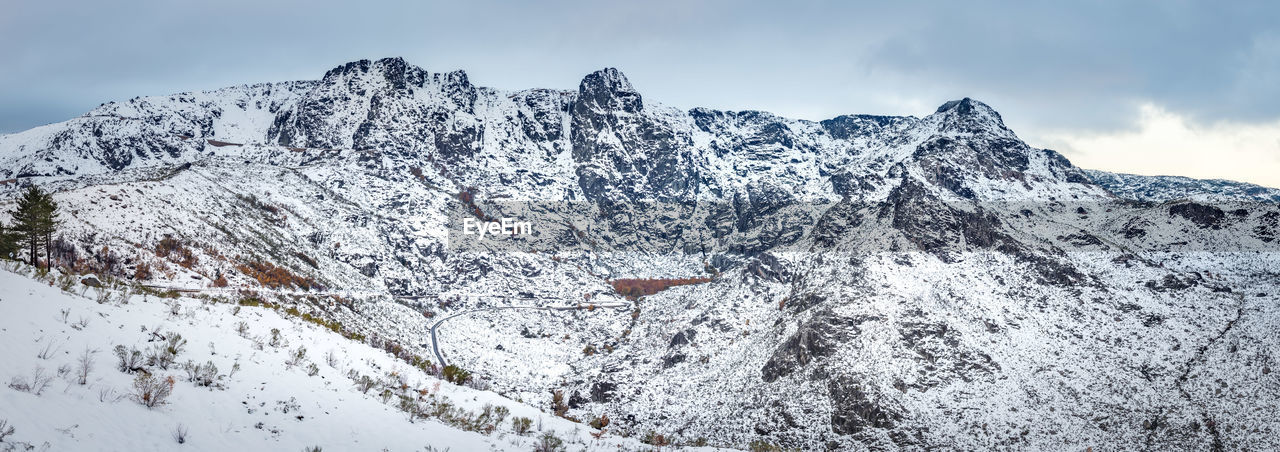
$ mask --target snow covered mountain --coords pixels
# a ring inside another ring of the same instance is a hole
[[[28,180],[55,189],[68,219],[61,257],[86,269],[150,284],[213,291],[247,290],[425,356],[436,355],[475,373],[496,392],[574,419],[612,418],[611,434],[731,447],[770,444],[809,449],[1221,449],[1278,447],[1272,415],[1280,388],[1274,368],[1280,267],[1280,207],[1266,191],[1230,184],[1116,175],[1079,169],[1059,154],[1023,143],[992,108],[971,98],[947,102],[925,118],[851,115],[813,123],[760,112],[669,108],[645,98],[615,69],[588,74],[575,90],[502,91],[472,85],[464,72],[433,73],[393,58],[340,65],[315,81],[274,83],[106,104],[77,119],[0,137],[0,176],[17,180],[2,190],[7,200]],[[531,236],[469,237],[463,224],[506,217],[532,223]],[[677,277],[684,284],[664,290],[631,292],[630,283],[668,285]],[[503,309],[579,305],[600,307],[580,310]]]
[[[1176,176],[1145,176],[1111,173],[1094,170],[1085,170],[1088,177],[1095,183],[1103,186],[1118,196],[1130,199],[1161,202],[1178,199],[1191,199],[1200,201],[1245,200],[1274,203],[1280,202],[1280,189],[1264,187],[1252,184],[1218,179],[1202,180]]]

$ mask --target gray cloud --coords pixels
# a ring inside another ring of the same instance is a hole
[[[1264,120],[1279,117],[1280,55],[1280,5],[1264,2],[1071,2],[958,3],[945,1],[890,5],[839,2],[788,2],[784,4],[750,4],[730,1],[552,2],[279,2],[23,2],[6,0],[0,22],[0,106],[0,131],[10,132],[69,118],[106,101],[255,82],[316,78],[335,65],[355,59],[400,56],[431,71],[466,69],[476,83],[500,88],[573,87],[588,72],[606,66],[620,67],[647,98],[675,106],[765,110],[815,120],[847,113],[926,114],[946,99],[973,96],[996,106],[1016,130],[1033,132],[1052,129],[1114,130],[1133,126],[1140,104],[1156,104],[1198,120]]]

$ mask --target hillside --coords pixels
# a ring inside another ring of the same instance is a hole
[[[43,450],[295,450],[316,446],[329,450],[531,450],[548,434],[572,448],[635,450],[642,444],[615,437],[593,438],[591,428],[542,413],[533,407],[486,392],[445,382],[385,353],[279,311],[207,296],[162,298],[115,288],[99,290],[57,275],[39,281],[30,267],[8,265],[0,274],[0,329],[8,340],[2,353],[9,385],[0,395],[0,419],[15,430],[0,445],[23,450],[22,442]],[[160,387],[172,388],[168,397],[145,399],[139,385],[149,377]],[[124,365],[116,347],[143,352],[135,364]],[[517,433],[512,421],[529,418],[528,432]],[[407,410],[405,397],[421,411],[412,417]]]

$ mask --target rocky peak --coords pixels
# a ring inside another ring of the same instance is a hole
[[[388,84],[395,89],[404,90],[411,86],[421,86],[426,75],[426,71],[411,65],[398,56],[393,58],[384,58],[377,61],[373,64],[373,69],[375,73],[380,73]]]
[[[622,111],[630,113],[638,113],[643,107],[641,96],[634,89],[625,76],[615,68],[606,68],[587,75],[579,85],[579,104],[594,110],[611,111]]]
[[[389,57],[373,61],[365,59],[344,64],[326,72],[321,82],[326,85],[335,86],[347,85],[358,93],[369,83],[384,84],[394,90],[403,91],[423,86],[430,74],[421,68],[410,64],[400,57]],[[464,86],[470,85],[463,71],[456,71],[442,76],[446,83],[454,83]]]
[[[454,86],[473,87],[469,80],[467,73],[462,70],[455,70],[450,72],[436,75],[440,82],[445,85]]]
[[[992,133],[996,135],[1010,138],[1014,137],[1013,132],[1006,128],[999,113],[985,103],[967,97],[959,100],[948,101],[939,107],[929,118],[938,122],[944,131],[968,133]]]
[[[331,80],[345,76],[361,73],[367,73],[372,63],[369,59],[362,59],[360,60],[346,63],[330,70],[325,73],[323,80]]]
[[[968,97],[958,100],[954,100],[946,102],[937,109],[935,113],[941,113],[949,111],[953,111],[963,115],[973,114],[977,112],[982,111],[993,113],[998,119],[999,115],[991,107],[986,104]]]

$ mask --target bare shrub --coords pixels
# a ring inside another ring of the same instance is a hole
[[[78,321],[72,324],[72,328],[78,331],[82,330],[88,326],[90,322],[90,319],[85,317],[80,317]]]
[[[527,435],[532,429],[532,420],[527,417],[516,417],[512,419],[512,427],[516,434],[521,435]]]
[[[114,348],[114,352],[118,359],[117,366],[118,370],[125,373],[134,373],[145,370],[143,356],[142,352],[133,347],[127,348],[123,345],[118,345]]]
[[[294,366],[300,366],[306,359],[306,350],[304,346],[300,346],[295,350],[290,353],[289,358],[286,362],[286,366],[290,368]]]
[[[13,435],[15,432],[15,428],[9,424],[7,419],[0,419],[0,442],[4,442],[7,437]]]
[[[29,379],[19,376],[12,379],[9,385],[10,388],[20,391],[31,393],[38,396],[42,394],[52,381],[53,377],[45,374],[44,368],[37,366],[33,371]]]
[[[481,412],[477,417],[477,421],[482,424],[496,426],[501,424],[509,413],[509,409],[504,406],[488,404],[486,403],[482,408]]]
[[[643,443],[659,447],[667,446],[671,444],[666,436],[650,430],[641,440]]]
[[[183,444],[187,441],[188,431],[187,427],[182,424],[178,424],[172,433],[174,440],[179,444]]]
[[[176,360],[176,359],[185,348],[187,342],[180,334],[174,333],[166,338],[165,342],[156,346],[147,357],[147,361],[148,365],[159,367],[160,369],[167,370]]]
[[[307,369],[307,372],[308,376],[317,376],[320,371],[319,367],[314,363],[310,363]]]
[[[428,414],[427,409],[422,403],[409,396],[401,396],[399,408],[403,411],[408,414],[408,419],[410,423],[414,423],[418,419],[426,418]],[[384,404],[386,399],[388,397],[384,397]]]
[[[136,266],[134,274],[133,279],[141,281],[147,280],[151,279],[154,275],[150,263],[146,262],[141,262]]]
[[[463,385],[468,388],[475,389],[481,391],[489,391],[491,388],[491,386],[487,380],[474,376],[470,376]]]
[[[563,390],[553,390],[552,408],[553,414],[559,417],[565,417],[569,408],[565,402],[565,396]]]
[[[77,360],[76,373],[77,378],[76,382],[80,385],[85,385],[87,383],[89,375],[92,371],[95,364],[94,356],[97,352],[97,350],[91,350],[86,348],[82,353]]]
[[[602,414],[601,416],[597,418],[592,420],[589,424],[592,428],[599,430],[606,428],[610,424],[610,420],[606,414]]]
[[[376,381],[370,377],[366,375],[361,375],[356,381],[356,386],[362,393],[366,393],[376,385]]]
[[[548,431],[544,433],[534,445],[534,452],[558,452],[566,450],[565,448],[564,441],[556,436],[553,432]]]
[[[98,400],[105,403],[108,402],[115,402],[120,400],[123,396],[117,393],[114,387],[103,386],[98,389]]]
[[[136,401],[148,408],[153,408],[166,403],[167,399],[172,393],[175,382],[173,377],[159,378],[145,372],[138,374],[134,382],[134,391],[133,396]]]
[[[247,339],[249,336],[249,325],[245,322],[242,321],[237,324],[236,329],[237,334],[241,337]]]
[[[162,240],[155,245],[155,257],[166,258],[183,267],[189,269],[198,264],[199,260],[195,254],[181,240],[166,234]]]
[[[220,381],[226,377],[218,374],[218,369],[211,360],[204,364],[196,364],[189,360],[184,367],[187,373],[189,382],[193,382],[196,386],[222,389]]]
[[[44,346],[38,354],[37,356],[39,359],[46,360],[50,358],[54,355],[59,351],[61,346],[55,343],[51,338]]]

